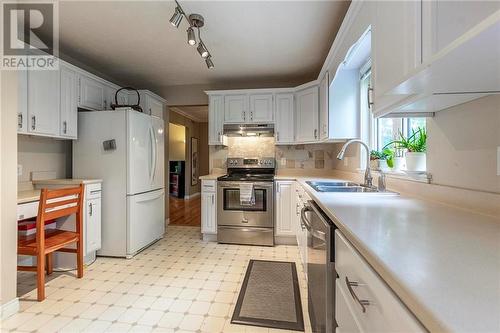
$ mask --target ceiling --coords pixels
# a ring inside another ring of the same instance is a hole
[[[315,79],[324,61],[349,4],[345,1],[179,1],[187,13],[199,13],[205,17],[205,26],[202,30],[202,38],[213,56],[215,69],[209,71],[194,47],[187,45],[186,38],[187,23],[184,19],[177,30],[168,22],[175,8],[175,1],[59,1],[60,43],[60,52],[122,83],[157,91],[166,86],[204,84],[261,83],[266,86],[303,83]]]

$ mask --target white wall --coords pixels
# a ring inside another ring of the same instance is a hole
[[[171,123],[169,123],[169,134],[168,138],[169,144],[169,161],[185,161],[186,157],[186,129],[184,126]]]
[[[52,171],[56,173],[56,178],[66,178],[71,177],[72,171],[72,141],[68,140],[57,140],[49,138],[38,137],[32,136],[18,135],[18,164],[22,166],[23,174],[17,178],[19,182],[26,182],[31,181],[31,172],[36,171]]]
[[[16,216],[17,194],[17,181],[16,177],[17,159],[17,98],[18,92],[16,71],[0,71],[0,100],[0,208],[0,265],[1,269],[0,276],[0,302],[2,306],[16,298],[17,258],[17,221]]]

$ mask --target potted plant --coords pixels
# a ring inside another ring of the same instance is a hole
[[[425,129],[420,127],[416,129],[418,130],[413,130],[411,135],[408,138],[404,137],[402,133],[399,133],[401,139],[394,141],[395,147],[398,149],[406,149],[406,167],[407,171],[414,172],[426,172],[426,146],[427,134]]]
[[[388,169],[393,167],[393,153],[390,149],[386,148],[380,151],[372,150],[370,154],[370,161],[374,163],[376,165],[372,165],[373,168],[378,170],[387,171]]]

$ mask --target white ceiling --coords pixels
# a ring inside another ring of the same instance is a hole
[[[213,57],[216,69],[208,70],[194,47],[186,44],[186,32],[187,24],[184,19],[178,30],[168,23],[175,6],[174,1],[59,1],[60,47],[62,53],[87,65],[121,83],[152,90],[161,94],[162,88],[179,85],[219,84],[244,86],[251,83],[268,87],[300,84],[315,79],[322,65],[350,2],[342,1],[179,1],[187,13],[199,13],[205,17],[205,26],[202,30],[202,36]]]

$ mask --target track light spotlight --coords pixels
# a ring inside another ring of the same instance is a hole
[[[196,43],[195,33],[193,28],[191,27],[190,26],[187,30],[188,44],[194,46]]]
[[[183,17],[181,9],[177,6],[173,15],[170,20],[170,22],[173,26],[177,28],[180,24],[181,22]]]
[[[207,58],[209,55],[209,53],[202,40],[200,39],[197,49],[197,50],[202,58]]]
[[[208,56],[205,60],[206,64],[208,68],[209,69],[210,69],[214,68],[214,64],[212,60],[211,61],[211,56]]]

